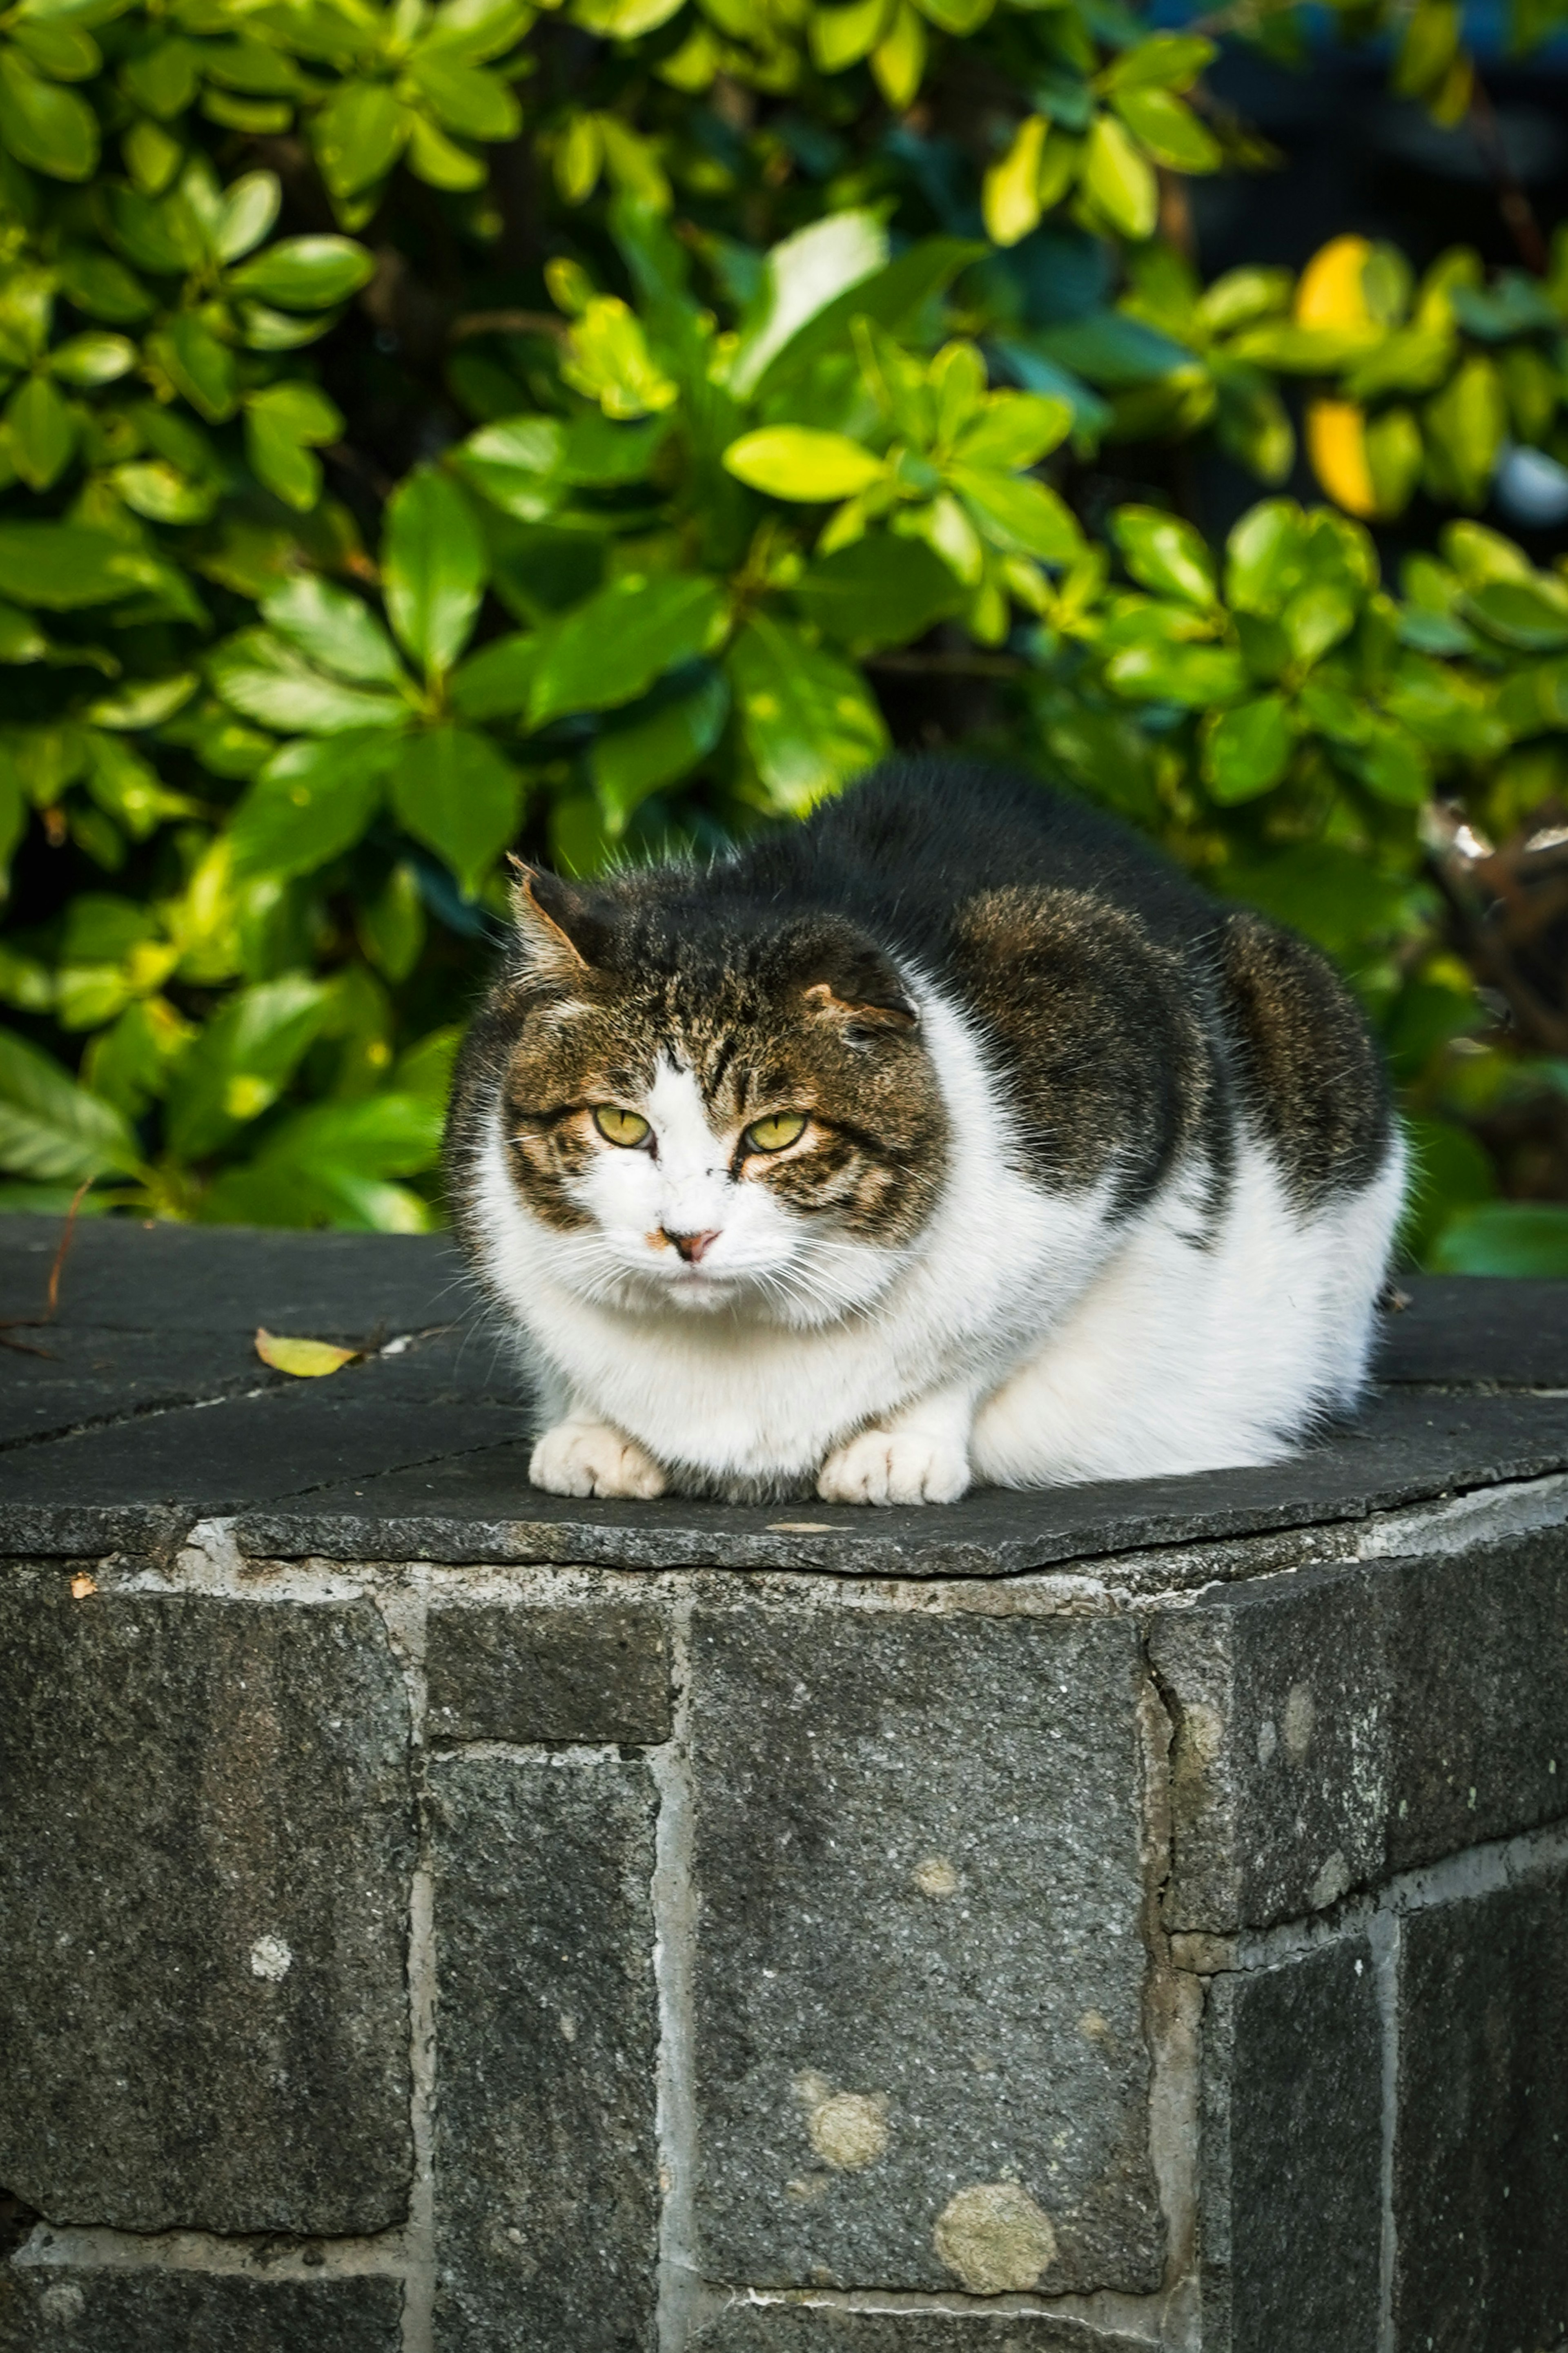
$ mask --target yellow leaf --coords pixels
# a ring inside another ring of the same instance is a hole
[[[1039,181],[1047,126],[1044,117],[1035,113],[1024,121],[1007,154],[985,173],[983,192],[983,209],[987,234],[997,247],[1011,247],[1035,228],[1040,218]]]
[[[1373,250],[1367,238],[1347,234],[1331,240],[1314,256],[1303,271],[1297,289],[1294,315],[1298,325],[1332,329],[1364,327],[1373,323],[1365,295],[1364,270]]]
[[[1352,403],[1321,398],[1309,406],[1306,420],[1306,438],[1310,463],[1322,489],[1345,512],[1369,519],[1377,512],[1378,501],[1367,455],[1364,416]]]
[[[310,1338],[272,1335],[264,1327],[258,1327],[255,1342],[257,1354],[268,1366],[296,1377],[317,1377],[334,1373],[362,1352]]]

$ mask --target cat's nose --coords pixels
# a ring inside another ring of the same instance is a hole
[[[684,1232],[660,1228],[666,1240],[672,1244],[683,1261],[690,1264],[698,1264],[720,1237],[719,1229],[695,1232]]]

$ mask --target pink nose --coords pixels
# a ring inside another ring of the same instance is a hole
[[[698,1264],[720,1238],[719,1229],[698,1232],[680,1232],[661,1229],[666,1238],[674,1247],[682,1260],[690,1264]]]

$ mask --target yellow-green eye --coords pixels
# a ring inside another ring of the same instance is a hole
[[[748,1149],[764,1153],[776,1153],[784,1150],[797,1141],[804,1132],[807,1124],[805,1114],[786,1113],[765,1116],[754,1123],[746,1130],[742,1140]]]
[[[604,1106],[595,1110],[594,1114],[595,1125],[606,1140],[618,1146],[635,1147],[643,1144],[650,1134],[649,1123],[639,1114],[619,1106]]]

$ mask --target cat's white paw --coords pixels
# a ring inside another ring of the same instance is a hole
[[[827,1456],[817,1479],[817,1494],[826,1502],[881,1505],[953,1502],[963,1496],[972,1482],[966,1451],[950,1439],[915,1430],[889,1430],[873,1428],[860,1433]]]
[[[536,1443],[531,1459],[530,1476],[534,1485],[552,1493],[575,1497],[598,1496],[652,1500],[665,1493],[667,1482],[664,1472],[638,1443],[610,1424],[570,1419],[547,1431]]]

